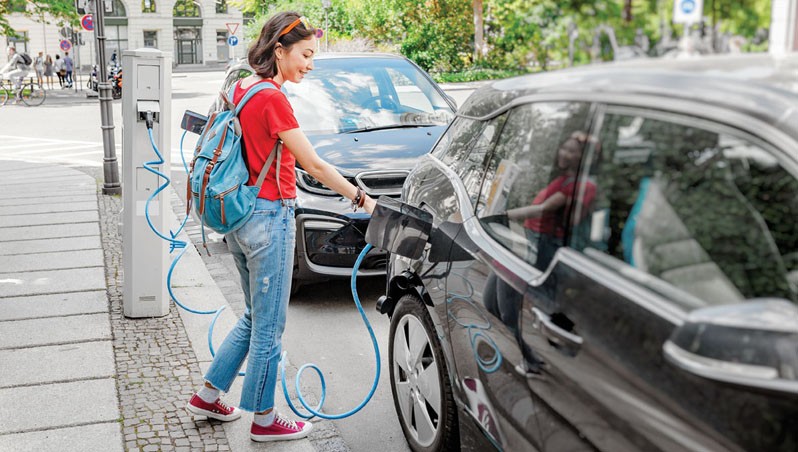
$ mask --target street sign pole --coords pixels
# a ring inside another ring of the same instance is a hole
[[[122,188],[119,179],[119,170],[117,156],[116,157],[112,105],[112,89],[107,77],[105,49],[104,18],[104,9],[103,0],[89,0],[89,6],[93,11],[95,38],[97,53],[98,75],[98,87],[101,115],[101,126],[104,148],[104,160],[103,164],[104,172],[103,194],[110,195],[121,194]]]
[[[328,11],[331,6],[331,0],[322,0],[322,5],[324,10],[325,16],[324,32],[325,44],[325,52],[329,51],[328,50]]]

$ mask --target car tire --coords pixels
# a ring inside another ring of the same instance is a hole
[[[417,452],[459,450],[459,434],[455,402],[441,345],[437,337],[432,320],[425,306],[417,296],[409,294],[400,298],[392,315],[389,336],[389,366],[392,392],[396,411],[403,431],[410,448]],[[410,346],[410,338],[416,338],[414,346]],[[415,359],[410,355],[418,355]]]

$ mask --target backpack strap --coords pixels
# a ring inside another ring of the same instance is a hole
[[[260,190],[265,180],[268,170],[271,166],[276,157],[277,164],[276,173],[276,177],[278,189],[278,192],[282,198],[280,186],[279,177],[280,164],[282,151],[282,140],[278,139],[272,151],[263,166],[255,185]]]
[[[261,170],[258,178],[256,182],[256,186],[259,192],[264,182],[269,168],[276,159],[276,172],[275,177],[279,195],[282,200],[282,193],[280,185],[280,173],[282,149],[282,140],[278,139],[268,157]],[[246,94],[236,106],[235,113],[236,119],[245,105],[255,94],[265,89],[278,89],[270,82],[260,82],[250,87]],[[238,84],[233,85],[229,94],[232,101],[235,89]]]
[[[259,82],[249,88],[246,94],[236,106],[235,111],[236,118],[240,113],[243,108],[250,99],[256,94],[261,91],[265,89],[278,89],[270,82]],[[233,85],[230,94],[230,100],[233,100],[234,91],[238,83]]]

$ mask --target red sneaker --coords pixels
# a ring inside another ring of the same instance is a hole
[[[208,403],[203,400],[195,393],[186,406],[187,411],[195,415],[200,415],[222,421],[232,421],[238,419],[241,415],[241,410],[235,407],[228,406],[219,399],[218,399],[213,403]]]
[[[250,438],[254,441],[259,442],[299,439],[306,437],[312,429],[312,423],[300,421],[293,421],[277,413],[274,421],[271,426],[265,427],[252,422]]]

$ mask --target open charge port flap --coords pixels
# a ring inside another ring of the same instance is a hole
[[[146,114],[148,111],[153,113],[153,119],[155,122],[159,122],[160,109],[160,105],[158,101],[139,100],[137,103],[138,120],[143,121],[146,119]]]

